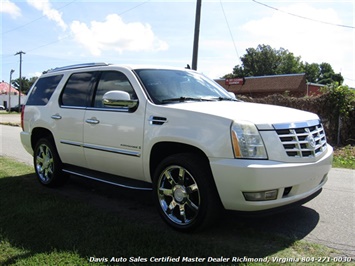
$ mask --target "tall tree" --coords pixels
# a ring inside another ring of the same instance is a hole
[[[341,85],[344,79],[340,73],[336,74],[329,63],[324,63],[319,64],[313,63],[311,64],[307,63],[303,63],[300,56],[295,56],[294,54],[283,48],[277,50],[268,45],[258,45],[257,49],[251,48],[246,49],[246,54],[241,57],[242,65],[237,65],[233,68],[233,72],[225,75],[224,78],[272,75],[284,74],[305,73],[307,81],[310,82],[324,84],[331,84],[335,82],[339,85]]]
[[[292,53],[287,50],[280,48],[277,52],[278,57],[280,62],[277,68],[277,74],[284,74],[301,73],[303,72],[303,68],[301,62],[301,57],[297,57]]]
[[[320,71],[320,73],[319,78],[317,82],[324,85],[329,84],[336,82],[340,85],[342,84],[344,80],[340,73],[338,74],[335,73],[331,65],[328,63],[327,63],[324,62],[319,65]]]
[[[283,74],[298,73],[301,71],[300,64],[300,57],[296,57],[291,53],[287,50],[281,48],[277,50],[268,45],[259,45],[256,49],[252,48],[248,48],[245,55],[240,58],[242,62],[242,66],[238,65],[234,67],[232,75],[236,77],[239,76],[259,76],[270,75]]]
[[[306,62],[303,66],[304,71],[306,74],[306,79],[308,82],[317,83],[320,75],[320,69],[319,64],[315,63],[310,64]]]

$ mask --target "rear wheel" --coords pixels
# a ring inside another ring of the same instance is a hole
[[[46,138],[41,138],[37,143],[34,150],[34,166],[38,179],[41,184],[49,187],[53,187],[58,186],[64,183],[67,179],[68,175],[62,172],[62,164],[53,141]]]
[[[166,223],[175,229],[181,231],[191,231],[197,229],[202,229],[212,224],[216,219],[222,208],[220,202],[213,180],[211,172],[207,163],[195,155],[191,154],[178,154],[169,157],[162,161],[155,172],[154,179],[154,192],[158,209],[160,214]]]

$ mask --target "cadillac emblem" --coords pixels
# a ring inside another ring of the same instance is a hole
[[[308,142],[308,146],[311,148],[315,148],[316,146],[316,142],[312,134],[309,134],[306,139]]]

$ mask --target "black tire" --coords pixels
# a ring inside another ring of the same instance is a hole
[[[217,219],[220,213],[223,208],[218,195],[208,163],[197,156],[193,154],[178,154],[167,157],[160,163],[155,172],[153,182],[153,186],[154,198],[160,215],[167,224],[178,231],[189,232],[196,230],[200,231],[212,225]]]
[[[62,172],[62,163],[59,156],[55,145],[52,140],[45,138],[41,138],[37,143],[34,150],[34,166],[39,182],[43,185],[49,187],[56,187],[62,185],[68,179],[68,175]]]

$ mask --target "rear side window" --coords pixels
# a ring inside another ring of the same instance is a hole
[[[84,72],[82,73],[75,73],[71,75],[68,81],[63,90],[62,95],[59,103],[63,106],[84,107],[89,106],[93,86],[95,86],[97,80],[98,72]]]
[[[26,105],[36,105],[43,106],[47,104],[53,93],[61,80],[63,76],[64,75],[55,75],[57,76],[52,76],[40,78],[35,85],[30,94],[26,103]]]

